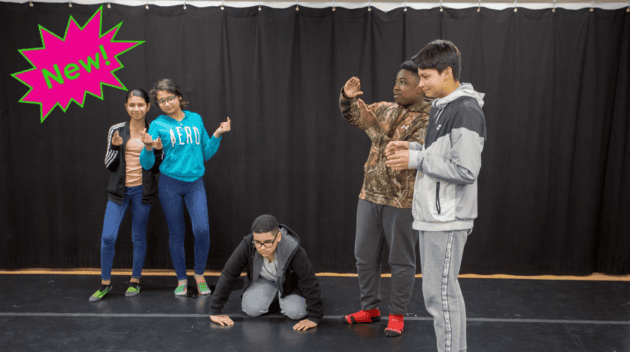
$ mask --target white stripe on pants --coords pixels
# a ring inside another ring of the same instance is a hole
[[[465,242],[473,229],[445,232],[439,232],[419,231],[419,246],[421,259],[422,277],[422,288],[426,309],[434,317],[434,325],[437,341],[437,348],[439,352],[455,352],[466,351],[466,316],[464,299],[458,282],[458,278]]]

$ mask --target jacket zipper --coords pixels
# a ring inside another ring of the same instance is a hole
[[[124,200],[126,193],[126,160],[124,159],[125,149],[126,145],[124,137],[124,128],[127,127],[127,122],[121,129],[121,136],[123,140],[119,150],[120,155],[119,168],[122,168],[122,199]],[[130,135],[130,126],[129,128],[129,137],[127,141],[131,138]]]
[[[437,182],[436,185],[436,205],[437,213],[440,214],[441,214],[441,207],[439,195],[440,186],[440,182]]]
[[[424,144],[426,147],[428,139],[429,140],[433,141],[438,139],[436,137],[439,132],[435,127],[436,126],[438,121],[441,116],[443,109],[439,107],[435,115],[434,116],[433,120],[430,120],[429,124],[427,127],[426,132]]]

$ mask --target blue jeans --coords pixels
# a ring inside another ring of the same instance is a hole
[[[160,202],[164,211],[169,230],[169,248],[178,280],[187,280],[184,244],[185,231],[184,212],[183,206],[185,202],[191,218],[192,228],[195,239],[194,251],[195,255],[195,274],[204,275],[210,244],[210,236],[206,193],[202,177],[192,182],[181,181],[161,174],[158,187]]]
[[[109,200],[106,209],[103,229],[101,241],[101,270],[102,280],[106,281],[111,279],[111,273],[115,251],[115,244],[121,223],[124,218],[127,209],[131,204],[132,216],[133,267],[132,274],[132,278],[140,278],[145,259],[146,251],[146,227],[150,211],[151,204],[142,204],[143,186],[135,186],[137,187],[126,188],[124,197],[121,206]]]

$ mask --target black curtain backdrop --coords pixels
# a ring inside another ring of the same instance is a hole
[[[233,8],[131,7],[113,4],[111,9],[103,6],[103,33],[122,21],[116,40],[142,40],[146,43],[118,57],[125,66],[116,74],[127,88],[149,88],[158,80],[169,76],[181,85],[191,111],[199,112],[210,134],[229,115],[234,129],[225,136],[218,152],[206,165],[205,183],[209,204],[211,246],[207,269],[220,270],[257,215],[270,212],[297,232],[317,271],[355,272],[353,251],[357,202],[370,143],[366,135],[343,120],[338,109],[338,91],[350,76],[361,78],[365,102],[390,100],[399,64],[439,37],[453,41],[462,53],[462,81],[487,94],[484,109],[489,130],[479,182],[479,215],[465,251],[461,273],[553,274],[630,273],[630,129],[629,118],[630,14],[624,10],[509,10],[471,9],[394,10],[386,14],[376,9],[309,9]],[[2,269],[37,267],[100,267],[100,239],[107,197],[108,171],[103,164],[109,126],[129,119],[123,105],[126,91],[104,86],[104,100],[88,96],[83,108],[73,103],[65,113],[57,108],[40,124],[38,105],[17,103],[29,88],[9,75],[31,68],[17,49],[41,47],[38,24],[63,38],[70,15],[82,26],[98,10],[98,5],[28,4],[0,3],[0,265]],[[168,230],[159,203],[152,207],[147,233],[148,247],[145,268],[173,268],[168,249]],[[114,268],[131,268],[132,256],[129,215],[118,236]],[[193,268],[193,239],[187,219],[187,268]],[[150,121],[158,115],[159,108],[154,105],[148,115]]]

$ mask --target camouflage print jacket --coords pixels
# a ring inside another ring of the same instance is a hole
[[[352,125],[365,131],[371,140],[372,144],[368,158],[364,166],[364,182],[359,198],[378,204],[386,205],[398,208],[412,208],[414,183],[416,175],[416,170],[395,171],[385,165],[386,160],[385,151],[388,142],[397,140],[423,143],[431,106],[430,102],[415,105],[407,108],[392,102],[379,102],[368,105],[368,109],[373,112],[378,120],[378,126],[367,127],[362,116],[357,102],[358,98],[348,99],[342,89],[339,100],[342,116]]]

